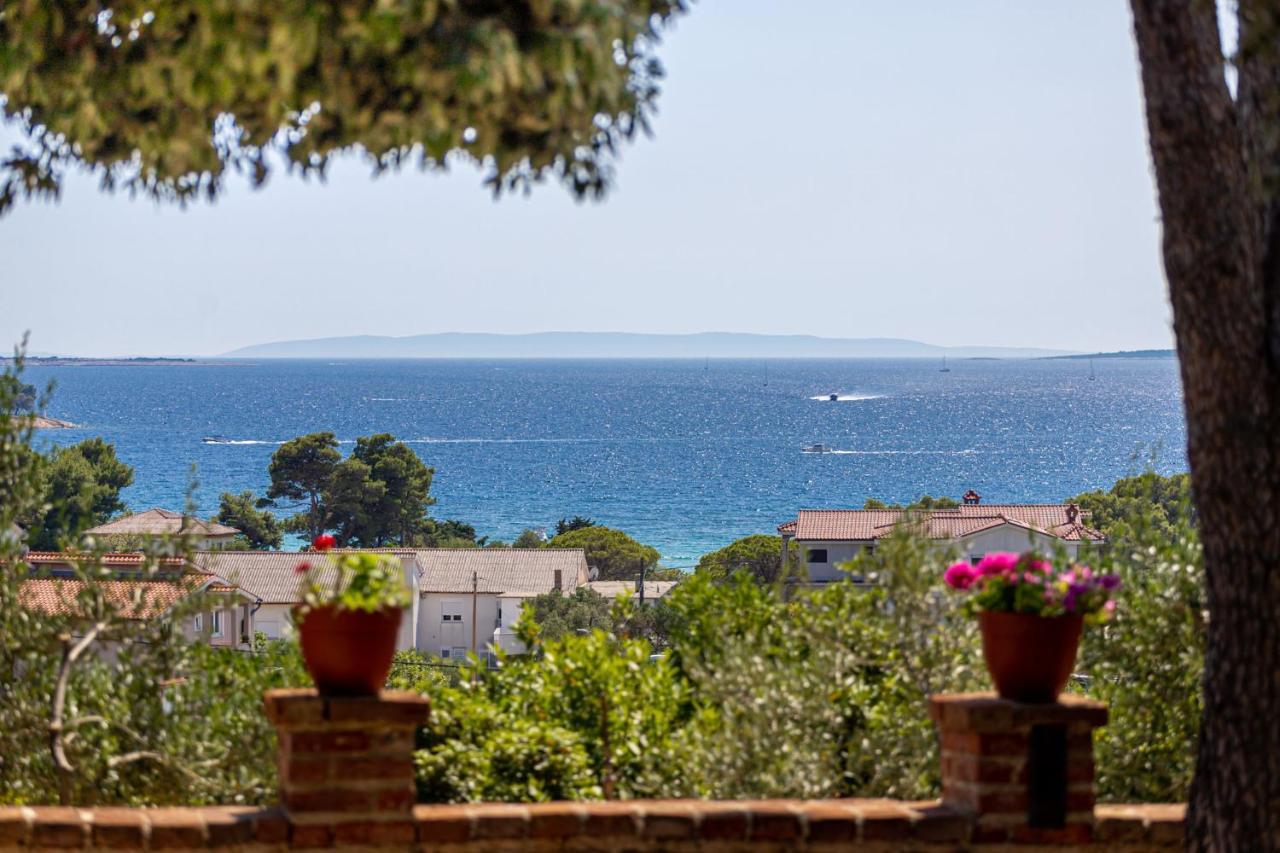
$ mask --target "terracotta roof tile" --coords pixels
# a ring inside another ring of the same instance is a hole
[[[794,536],[798,541],[872,541],[886,536],[909,516],[926,516],[928,534],[934,538],[954,538],[1009,524],[1049,534],[1068,541],[1103,541],[1102,534],[1081,522],[1088,514],[1083,512],[1074,522],[1069,517],[1069,504],[977,504],[930,511],[926,513],[908,513],[903,510],[800,510],[796,519],[778,527],[781,534]]]
[[[182,534],[197,536],[231,536],[239,533],[239,529],[164,509],[154,508],[142,512],[118,518],[90,529],[86,533],[90,535],[142,535],[157,536]]]

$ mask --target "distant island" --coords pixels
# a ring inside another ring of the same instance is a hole
[[[546,332],[529,334],[443,333],[399,337],[381,336],[353,336],[274,342],[245,347],[223,354],[225,358],[251,359],[300,358],[396,359],[401,358],[780,358],[1035,358],[1073,354],[1061,349],[976,346],[944,347],[906,339],[886,338],[828,338],[806,335],[774,335],[739,333],[654,334],[599,332]]]
[[[1148,349],[1142,350],[1105,352],[1048,356],[1048,358],[1069,359],[1149,359],[1176,358],[1176,351],[1172,349]]]

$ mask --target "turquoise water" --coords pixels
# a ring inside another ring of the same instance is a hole
[[[26,381],[57,380],[50,414],[84,425],[81,429],[45,432],[40,440],[66,443],[101,434],[137,472],[124,497],[132,508],[180,508],[195,464],[200,513],[213,514],[221,491],[266,490],[268,460],[278,442],[309,431],[332,430],[344,441],[383,430],[405,440],[436,470],[434,515],[472,522],[482,534],[510,540],[526,527],[551,526],[559,517],[584,514],[659,547],[668,565],[690,565],[702,553],[752,532],[770,532],[802,507],[856,507],[868,496],[899,502],[927,493],[958,496],[970,487],[1000,503],[1052,501],[1110,483],[1153,459],[1163,473],[1185,469],[1185,433],[1175,360],[1097,360],[1095,381],[1085,360],[951,361],[947,373],[937,363],[918,360],[672,361],[295,361],[144,367],[32,367]],[[829,444],[837,453],[804,454],[803,445]],[[209,445],[201,437],[217,435],[237,443]]]

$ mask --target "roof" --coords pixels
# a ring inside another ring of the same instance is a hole
[[[536,548],[486,548],[452,549],[414,549],[419,569],[420,592],[445,593],[471,593],[474,573],[478,592],[497,594],[516,592],[539,594],[550,592],[555,586],[555,570],[561,571],[561,589],[568,593],[587,581],[587,564],[584,549]]]
[[[194,559],[199,568],[230,580],[266,604],[292,604],[300,602],[298,566],[304,560],[312,565],[312,576],[319,584],[332,583],[336,577],[333,556],[315,552],[235,551],[210,551],[197,553]]]
[[[419,590],[423,593],[471,593],[474,572],[479,593],[537,595],[554,589],[556,568],[561,571],[562,590],[569,591],[586,582],[587,566],[583,549],[525,549],[495,548],[421,549],[368,549],[372,552],[412,559],[416,566]],[[194,559],[200,568],[231,580],[267,604],[292,604],[299,602],[297,565],[304,560],[310,563],[312,576],[322,585],[335,579],[334,559],[349,549],[326,552],[212,551],[198,553]]]
[[[1007,524],[1011,524],[1069,541],[1103,541],[1105,536],[1083,523],[1089,515],[1070,504],[965,504],[957,507],[927,511],[909,511],[897,509],[857,510],[800,510],[795,521],[779,526],[779,532],[792,536],[798,541],[874,541],[887,535],[907,517],[925,517],[929,537],[939,539],[959,538]]]
[[[126,574],[97,582],[108,602],[120,608],[127,618],[144,619],[164,614],[183,598],[201,592],[244,595],[244,590],[220,577],[203,571],[188,569],[179,573],[170,574],[130,576]],[[74,613],[78,598],[86,584],[78,578],[54,577],[33,577],[22,582],[19,593],[22,603],[28,607],[50,614]],[[35,566],[67,565],[73,557],[38,551],[33,562],[28,554],[28,563]],[[141,556],[128,554],[107,554],[100,559],[99,565],[138,567],[141,560],[125,559]]]
[[[585,585],[590,589],[609,599],[616,599],[626,593],[636,597],[637,593],[635,581],[590,581]],[[644,596],[646,600],[657,599],[664,597],[677,585],[679,581],[646,581],[644,585]]]
[[[170,535],[233,536],[241,532],[236,528],[159,508],[155,508],[116,519],[90,529],[86,533],[90,535],[146,535],[157,536]]]

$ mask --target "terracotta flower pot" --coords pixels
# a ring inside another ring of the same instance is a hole
[[[984,657],[997,691],[1002,698],[1025,703],[1053,703],[1065,687],[1075,664],[1083,623],[1081,616],[1042,617],[1034,615],[1002,612],[983,611],[979,615]]]
[[[319,692],[324,695],[374,695],[384,686],[395,653],[396,641],[403,610],[394,607],[372,612],[339,609],[332,605],[310,609],[304,616],[295,608],[295,620],[298,625],[301,648],[306,666]]]

